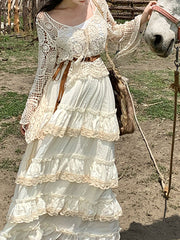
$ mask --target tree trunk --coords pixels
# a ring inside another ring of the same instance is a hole
[[[22,14],[23,18],[23,27],[25,32],[29,31],[29,29],[30,31],[28,18],[29,14],[29,10],[27,4],[28,4],[28,0],[23,0],[23,4],[22,2],[23,6],[23,10]]]
[[[32,0],[32,27],[34,31],[36,28],[36,21],[35,21],[37,10],[36,4],[36,0]]]
[[[15,1],[14,12],[14,29],[15,33],[19,33],[19,11],[18,0]]]

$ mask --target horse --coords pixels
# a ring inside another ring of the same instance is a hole
[[[148,24],[145,33],[144,37],[146,42],[150,47],[152,51],[153,51],[159,56],[164,58],[169,56],[172,52],[174,45],[177,41],[180,35],[180,0],[158,0],[157,5],[158,7],[155,7]],[[163,11],[170,14],[170,18],[173,17],[176,22],[176,23],[171,20],[166,16],[163,15]],[[159,8],[157,8],[160,7],[162,11],[159,12]],[[179,35],[178,32],[178,27],[179,29]]]

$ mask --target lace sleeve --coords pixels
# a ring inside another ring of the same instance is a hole
[[[39,43],[38,60],[38,66],[35,78],[27,100],[25,108],[21,117],[20,124],[21,124],[25,125],[29,123],[32,115],[37,108],[40,100],[43,94],[43,91],[49,77],[52,76],[53,70],[55,66],[56,60],[56,47],[55,42],[52,38],[51,36],[46,30],[43,25],[44,25],[44,13],[39,13],[36,20],[37,31]]]
[[[100,0],[98,0],[101,7],[103,12],[104,18],[105,18],[107,22],[108,32],[108,47],[109,49],[114,51],[117,53],[116,56],[119,57],[130,53],[134,51],[137,47],[141,39],[142,33],[144,32],[145,26],[146,25],[140,27],[141,15],[137,16],[134,20],[128,21],[123,24],[118,24],[114,19],[110,11],[107,3],[105,0],[101,0],[101,4],[100,4]]]

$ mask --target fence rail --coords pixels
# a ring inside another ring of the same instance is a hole
[[[21,30],[27,32],[25,31],[30,31],[34,29],[35,27],[35,18],[37,11],[47,0],[0,0],[0,18],[1,22],[0,27],[0,33],[9,33],[13,30],[17,33],[19,33],[19,28],[21,22]],[[115,19],[121,19],[128,20],[133,19],[136,15],[141,14],[146,4],[147,5],[149,1],[150,0],[107,0],[110,10],[112,14]]]
[[[148,0],[107,0],[109,5],[109,7],[114,18],[117,19],[131,20],[132,19],[139,14],[140,14],[144,11],[143,10],[145,7],[149,2]]]

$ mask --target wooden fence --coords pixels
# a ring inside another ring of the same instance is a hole
[[[15,33],[19,33],[21,26],[21,31],[27,32],[32,30],[35,29],[35,18],[37,11],[47,0],[0,0],[0,18],[1,22],[0,27],[0,33],[10,33],[13,29]],[[107,0],[108,3],[113,16],[116,19],[120,19],[129,20],[134,18],[134,17],[142,12],[145,6],[150,1],[148,0]]]
[[[109,4],[110,9],[112,14],[115,19],[119,19],[130,20],[132,19],[139,14],[141,14],[143,11],[145,7],[149,2],[148,0],[107,0]]]
[[[0,33],[10,33],[13,29],[15,33],[19,33],[20,32],[20,28],[21,26],[21,31],[30,31],[34,29],[35,29],[35,17],[38,10],[47,0],[0,0]]]

